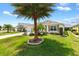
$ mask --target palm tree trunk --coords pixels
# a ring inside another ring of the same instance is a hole
[[[34,19],[34,25],[35,37],[33,38],[37,39],[38,37],[38,32],[37,23],[37,19]]]

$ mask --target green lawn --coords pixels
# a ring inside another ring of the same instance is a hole
[[[0,32],[0,36],[5,35],[11,34],[20,33],[18,32]]]
[[[41,37],[45,40],[42,44],[35,46],[33,46],[27,45],[27,40],[33,38],[33,36],[21,36],[9,38],[0,40],[0,55],[5,56],[15,55],[20,56],[21,54],[21,56],[25,55],[32,56],[43,56],[41,55],[46,56],[64,56],[68,55],[66,56],[73,55],[79,55],[79,39],[78,41],[79,38],[75,38],[69,31],[69,36],[68,37],[64,37],[57,35],[52,35],[48,34],[47,36],[43,36]]]

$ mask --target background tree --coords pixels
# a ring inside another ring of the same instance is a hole
[[[0,26],[0,31],[2,28],[2,26]]]
[[[12,25],[8,24],[4,24],[3,28],[6,30],[8,31],[6,32],[11,32],[11,31],[13,27]]]
[[[15,14],[19,15],[16,17],[23,17],[24,19],[28,18],[29,19],[33,19],[34,21],[34,26],[35,36],[33,40],[32,39],[33,42],[38,41],[39,41],[38,37],[38,33],[37,22],[39,20],[42,18],[43,20],[45,17],[49,17],[50,16],[50,12],[51,13],[54,11],[52,7],[56,4],[52,3],[54,4],[49,3],[51,4],[47,3],[43,4],[45,3],[16,3],[11,5],[15,7],[14,14]]]
[[[19,24],[18,23],[17,30],[17,31],[22,32],[23,32],[24,29],[23,25]]]

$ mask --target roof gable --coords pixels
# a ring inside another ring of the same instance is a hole
[[[45,25],[50,25],[55,24],[53,25],[60,24],[64,24],[59,22],[48,20],[41,23]]]

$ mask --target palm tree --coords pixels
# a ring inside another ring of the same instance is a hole
[[[34,21],[34,26],[35,36],[33,40],[33,41],[38,40],[40,40],[38,38],[38,34],[37,21],[42,18],[43,20],[45,17],[49,17],[51,12],[55,11],[50,7],[52,7],[56,4],[52,3],[54,4],[49,3],[51,4],[47,3],[43,4],[45,3],[15,3],[11,5],[15,7],[14,14],[15,14],[19,15],[16,17],[24,17],[25,20],[26,18],[29,19],[33,19]]]
[[[13,25],[8,24],[4,24],[3,28],[6,30],[8,31],[6,32],[10,32],[13,27],[11,26]]]

